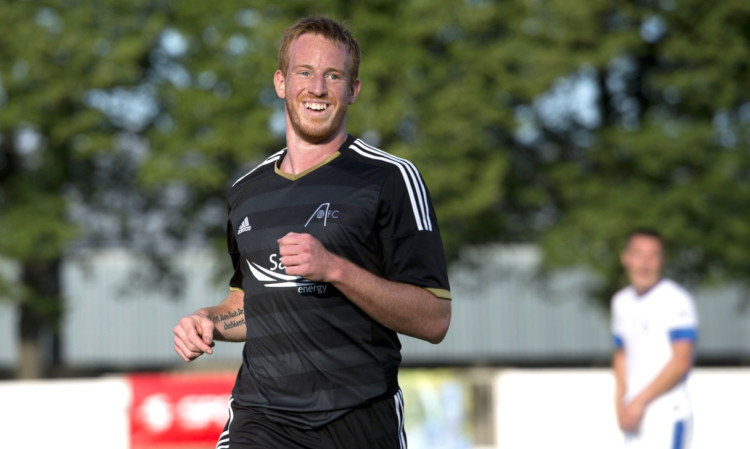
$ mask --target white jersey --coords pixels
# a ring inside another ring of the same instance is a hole
[[[620,348],[624,348],[626,363],[626,388],[625,401],[628,402],[638,395],[659,373],[672,357],[672,343],[678,340],[689,340],[695,342],[697,338],[698,320],[693,301],[689,293],[670,279],[663,279],[642,295],[638,295],[632,286],[622,289],[614,295],[612,302],[612,332],[615,345]],[[673,388],[649,404],[649,411],[653,413],[660,409],[669,409],[672,416],[676,410],[683,409],[678,414],[686,417],[691,414],[684,379]]]

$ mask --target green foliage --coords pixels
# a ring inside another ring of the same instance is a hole
[[[0,245],[0,250],[4,256],[16,260],[25,260],[29,258],[36,261],[44,261],[59,258],[73,239],[77,236],[77,228],[71,223],[61,220],[57,222],[50,223],[39,217],[64,217],[66,213],[65,202],[61,196],[43,195],[38,192],[22,192],[18,195],[24,197],[20,204],[7,210],[0,221],[0,235],[10,237],[3,239]]]
[[[750,199],[750,68],[750,8],[743,1],[638,4],[607,11],[591,8],[585,22],[594,23],[597,16],[617,27],[600,29],[595,53],[579,56],[572,41],[561,40],[555,44],[558,51],[594,68],[599,85],[598,113],[601,122],[586,131],[590,139],[584,146],[569,138],[569,130],[544,129],[544,140],[556,147],[558,156],[537,166],[539,180],[548,180],[555,219],[539,234],[550,264],[587,264],[604,277],[602,300],[620,286],[618,256],[626,233],[635,226],[650,226],[662,230],[670,245],[669,273],[692,283],[743,279],[750,266],[750,259],[739,249],[750,243],[750,216],[742,205]]]

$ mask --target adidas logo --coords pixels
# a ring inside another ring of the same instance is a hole
[[[239,235],[252,229],[251,225],[249,224],[249,220],[247,216],[246,216],[240,225],[238,230],[237,235]]]

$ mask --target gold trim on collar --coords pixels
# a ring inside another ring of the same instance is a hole
[[[276,174],[285,178],[291,181],[295,181],[323,166],[327,164],[336,158],[341,155],[340,151],[337,151],[324,160],[312,167],[296,175],[291,174],[280,170],[279,165],[282,159],[281,159],[274,164],[274,170]],[[288,156],[288,152],[285,155],[286,158]]]

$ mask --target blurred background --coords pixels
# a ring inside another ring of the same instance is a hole
[[[730,431],[750,396],[750,303],[748,297],[750,205],[750,4],[743,0],[697,1],[461,0],[259,1],[1,1],[0,7],[0,380],[0,415],[19,425],[2,437],[17,442],[28,436],[19,418],[43,406],[65,432],[56,447],[88,447],[80,436],[98,418],[111,426],[93,448],[212,447],[226,417],[225,399],[240,361],[241,345],[220,344],[214,355],[186,365],[172,352],[172,328],[182,316],[225,297],[231,267],[225,250],[226,196],[229,185],[266,156],[284,147],[284,110],[271,85],[281,33],[298,17],[318,12],[347,23],[362,46],[362,93],[349,112],[349,133],[417,164],[430,188],[450,262],[454,317],[447,339],[437,347],[405,337],[402,382],[407,399],[407,429],[413,448],[481,448],[541,447],[552,434],[557,445],[568,436],[575,447],[612,447],[618,440],[612,405],[608,304],[612,293],[626,284],[617,260],[627,232],[638,225],[656,227],[669,242],[668,275],[687,286],[695,297],[701,323],[695,370],[691,378],[696,410],[695,447],[747,447],[750,440]]]

